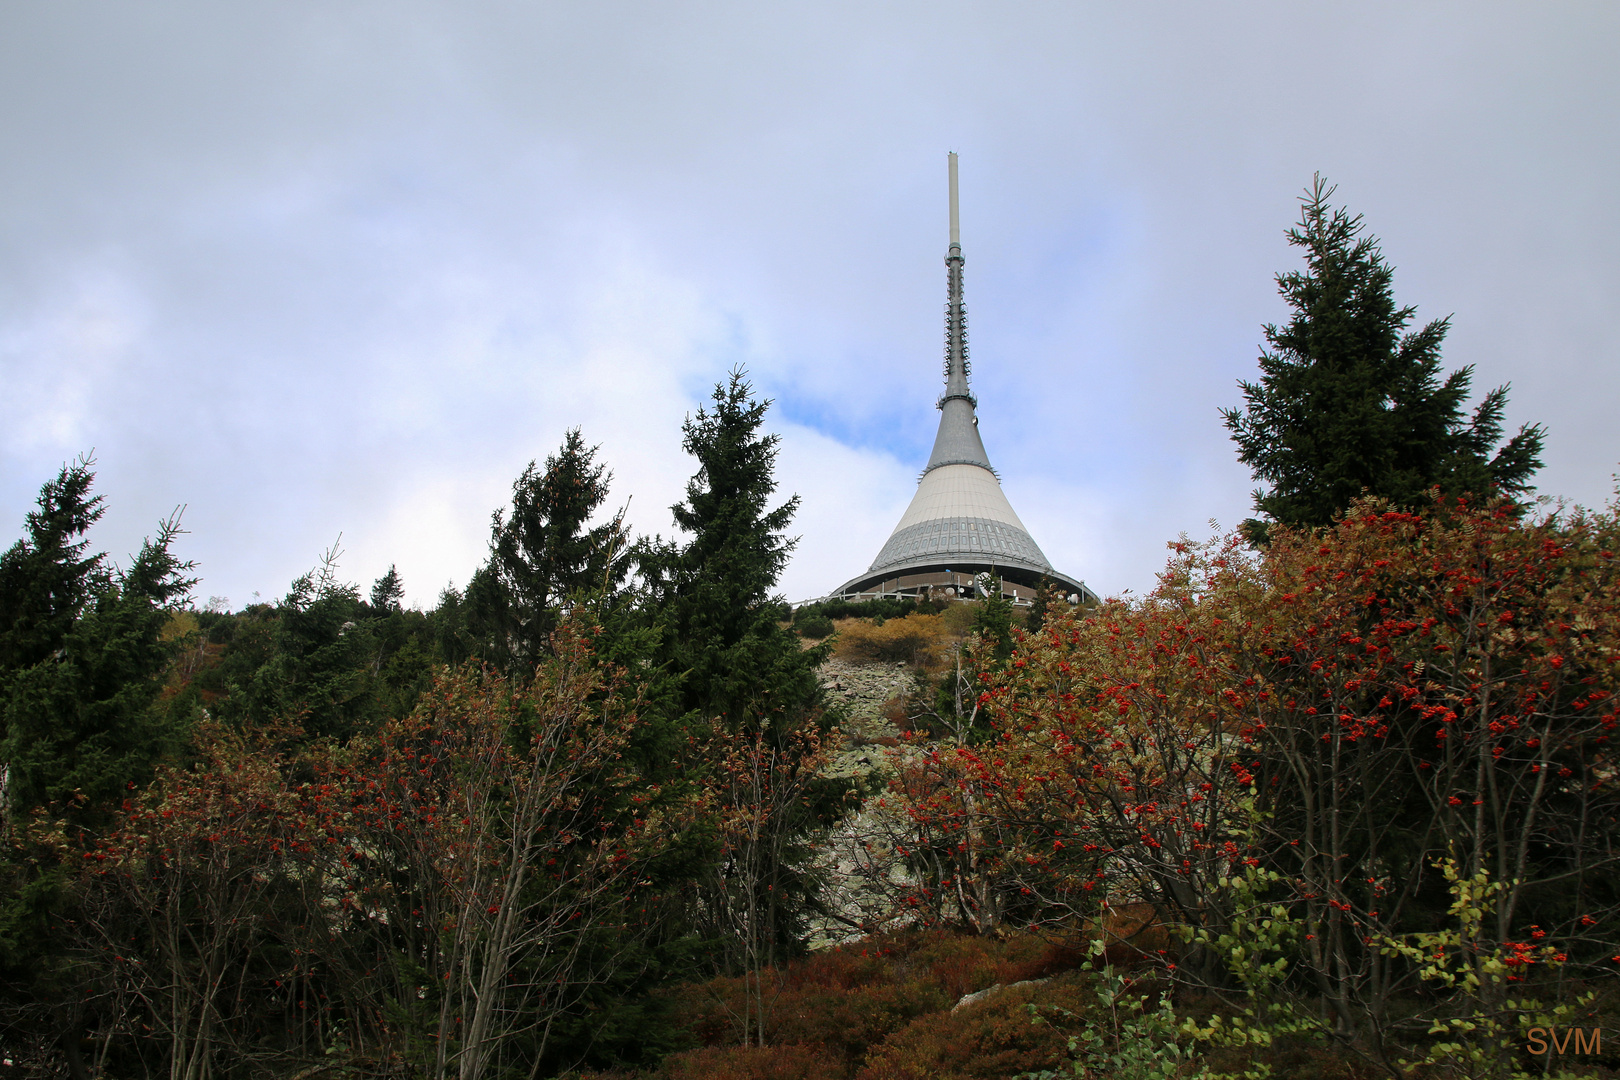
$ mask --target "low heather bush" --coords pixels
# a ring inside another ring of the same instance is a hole
[[[771,1045],[795,1047],[824,1064],[837,1064],[840,1077],[853,1076],[872,1047],[931,1014],[945,1014],[962,996],[997,984],[1008,985],[1076,967],[1084,958],[1076,952],[1028,934],[1002,940],[936,931],[910,931],[875,937],[819,953],[766,975],[767,1040]],[[718,1052],[738,1047],[745,990],[741,979],[721,978],[682,988],[672,1001],[677,1020],[705,1049]],[[722,1058],[689,1054],[668,1061],[712,1062]]]
[[[665,1060],[663,1071],[668,1080],[844,1080],[847,1074],[842,1061],[828,1057],[820,1047],[782,1044],[763,1047],[708,1047],[676,1054]]]
[[[903,618],[889,619],[878,625],[872,622],[848,621],[840,625],[836,648],[839,658],[852,662],[902,662],[928,666],[938,662],[951,637],[944,615],[913,614]]]
[[[943,1011],[920,1017],[869,1051],[863,1067],[855,1074],[855,1080],[1001,1080],[1023,1073],[1057,1068],[1068,1059],[1068,1037],[1075,1024],[1096,1004],[1087,981],[1078,974],[1063,974],[1045,982],[1007,987],[955,1012]],[[1050,1022],[1035,1024],[1028,1006],[1038,1002]]]

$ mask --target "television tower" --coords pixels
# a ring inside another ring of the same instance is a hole
[[[943,591],[953,595],[1002,595],[1020,602],[1029,602],[1043,582],[1049,582],[1079,602],[1094,603],[1097,597],[1082,582],[1055,570],[1012,508],[989,461],[979,431],[976,400],[969,387],[970,366],[960,238],[957,155],[949,153],[949,245],[945,259],[947,279],[944,392],[936,404],[942,413],[933,448],[911,503],[867,571],[843,585],[833,594],[849,598],[883,595],[918,595]]]

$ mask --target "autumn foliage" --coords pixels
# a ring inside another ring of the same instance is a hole
[[[1082,982],[1068,973],[1082,962],[1078,955],[1036,934],[1014,934],[1000,939],[941,930],[911,931],[875,936],[761,973],[771,1002],[766,1047],[749,1046],[741,1023],[752,988],[741,979],[719,979],[682,988],[673,999],[681,1023],[703,1045],[671,1056],[663,1069],[668,1077],[826,1077],[830,1080],[897,1080],[910,1076],[998,1077],[1059,1064],[1064,1058],[1065,1039],[1059,1030],[1032,1025],[1027,1007],[1040,992],[1043,1001],[1082,1010],[1087,1004]],[[996,986],[1009,988],[954,1012],[953,1008],[966,995]]]
[[[1276,1058],[1363,1076],[1441,1059],[1436,1033],[1493,1030],[1498,1074],[1514,1065],[1509,1036],[1546,1001],[1589,1006],[1583,993],[1613,985],[1620,898],[1620,778],[1615,761],[1620,525],[1614,512],[1531,515],[1520,506],[1435,499],[1418,513],[1366,499],[1325,530],[1274,530],[1264,552],[1233,538],[1177,544],[1155,591],[1083,612],[1056,607],[1004,647],[975,633],[934,672],[959,680],[961,707],[945,716],[940,695],[890,703],[903,729],[864,796],[831,775],[842,740],[818,713],[783,708],[744,724],[692,724],[666,762],[651,755],[650,679],[601,655],[604,633],[584,607],[561,621],[532,677],[512,679],[476,663],[439,668],[413,709],[345,740],[313,739],[295,723],[199,722],[187,752],[91,815],[35,813],[14,843],[58,875],[60,969],[71,981],[81,1067],[90,1075],[292,1074],[324,1060],[361,1076],[475,1077],[633,1063],[588,1049],[599,1034],[657,1016],[659,1043],[638,1062],[666,1076],[862,1080],[998,1076],[1078,1065],[1069,1039],[1097,1029],[1097,976],[1074,971],[1089,957],[1135,985],[1170,991],[1217,1063],[1249,1052],[1217,1039],[1221,1018],[1243,1015],[1277,1028]],[[949,619],[916,613],[846,637],[919,651]],[[855,940],[803,955],[808,904]],[[834,859],[809,858],[850,805],[865,798]],[[837,908],[853,881],[874,906]],[[695,954],[675,971],[671,940]],[[1128,1041],[1116,1021],[1105,1050]],[[962,997],[1004,988],[957,1010]]]
[[[480,1074],[508,1052],[544,1056],[550,1025],[532,1019],[563,1015],[648,923],[641,876],[657,845],[685,812],[621,764],[621,752],[635,724],[635,699],[591,653],[589,634],[568,624],[553,637],[556,653],[526,685],[472,669],[443,674],[412,715],[385,724],[376,736],[293,756],[277,750],[271,732],[249,739],[213,725],[200,731],[198,761],[170,768],[128,804],[115,827],[83,852],[90,903],[79,925],[84,961],[97,974],[111,1033],[140,1030],[160,1036],[163,1046],[139,1041],[180,1076],[205,1076],[215,1056],[268,1062],[352,1041],[372,1047],[371,1056],[435,1076]]]
[[[898,662],[928,666],[939,663],[955,638],[945,616],[934,614],[910,614],[904,617],[888,619],[880,622],[852,619],[839,623],[836,652],[839,657],[854,662]]]
[[[1000,670],[983,672],[977,704],[994,722],[991,740],[897,751],[891,797],[905,808],[913,886],[907,900],[926,916],[990,928],[1009,918],[1087,931],[1105,905],[1152,904],[1163,924],[1216,932],[1241,916],[1228,883],[1238,872],[1260,868],[1276,875],[1264,902],[1281,903],[1298,934],[1286,951],[1289,992],[1312,1000],[1330,1032],[1360,1048],[1418,1034],[1437,1012],[1493,1007],[1476,992],[1446,1000],[1398,944],[1445,922],[1452,896],[1441,862],[1450,858],[1461,878],[1501,882],[1500,894],[1470,947],[1478,963],[1506,949],[1530,981],[1536,964],[1553,960],[1565,977],[1594,978],[1612,973],[1620,808],[1614,752],[1620,529],[1612,513],[1530,518],[1512,505],[1442,500],[1415,514],[1364,500],[1329,530],[1278,531],[1259,556],[1234,539],[1178,545],[1156,591],[1140,601],[1111,601],[1090,618],[1051,615]],[[1193,946],[1181,957],[1156,934],[1141,951],[1195,984],[1232,987],[1228,957]]]

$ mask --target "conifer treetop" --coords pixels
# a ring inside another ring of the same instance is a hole
[[[1289,245],[1302,249],[1307,267],[1277,275],[1278,290],[1294,312],[1285,325],[1265,325],[1260,380],[1239,382],[1247,406],[1221,411],[1241,458],[1263,486],[1254,492],[1255,509],[1271,521],[1294,526],[1322,527],[1366,491],[1407,507],[1420,505],[1427,491],[1524,496],[1538,467],[1545,431],[1540,425],[1527,425],[1502,444],[1507,384],[1488,392],[1470,415],[1465,412],[1473,371],[1471,364],[1443,374],[1440,350],[1451,324],[1448,316],[1409,330],[1417,309],[1394,302],[1392,267],[1385,261],[1377,239],[1365,233],[1363,218],[1329,203],[1336,189],[1318,175],[1303,196],[1300,220],[1286,233]],[[1255,521],[1249,530],[1263,532],[1269,522]]]

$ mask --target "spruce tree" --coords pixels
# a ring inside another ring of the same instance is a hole
[[[586,445],[578,428],[568,431],[558,453],[546,459],[543,472],[532,461],[515,482],[510,515],[498,509],[493,516],[489,560],[474,576],[465,595],[468,624],[478,656],[510,672],[528,672],[550,650],[550,636],[571,599],[613,592],[625,574],[624,564],[614,558],[622,523],[619,515],[592,528],[588,524],[606,499],[612,474],[595,459],[599,448]]]
[[[215,714],[264,726],[279,720],[296,720],[308,736],[342,741],[373,728],[381,719],[376,678],[370,663],[374,656],[373,621],[368,619],[358,586],[338,578],[339,549],[335,545],[323,554],[320,566],[294,579],[288,592],[272,610],[260,665],[233,687],[230,696],[216,705]]]
[[[643,543],[639,555],[648,597],[664,642],[660,652],[678,685],[675,704],[696,755],[685,766],[694,777],[711,770],[722,789],[730,790],[721,757],[746,745],[757,758],[759,785],[731,793],[721,816],[759,821],[759,833],[706,876],[708,890],[695,907],[702,932],[718,944],[712,954],[721,967],[748,972],[802,948],[804,921],[817,906],[817,883],[807,870],[810,838],[840,815],[852,788],[847,780],[813,779],[786,805],[766,809],[761,802],[801,768],[805,757],[830,722],[816,670],[831,650],[827,643],[805,648],[788,623],[786,606],[774,590],[796,541],[783,534],[800,502],[794,496],[773,507],[778,437],[760,432],[770,401],[756,401],[741,369],[713,391],[711,404],[686,419],[683,446],[699,465],[673,515],[688,536],[680,544]]]
[[[399,612],[404,594],[403,583],[395,565],[391,563],[387,572],[374,583],[371,592],[371,606],[375,614],[382,615]]]
[[[91,496],[94,460],[86,457],[63,467],[58,476],[41,487],[36,510],[26,515],[26,536],[0,556],[0,688],[13,673],[36,664],[58,650],[71,627],[93,595],[108,582],[103,553],[87,554],[86,532],[104,515],[103,496]]]
[[[685,500],[671,508],[676,522],[690,537],[680,549],[665,549],[662,559],[668,602],[670,645],[684,674],[682,695],[686,708],[735,731],[815,706],[819,698],[814,670],[826,650],[801,650],[790,628],[783,625],[785,604],[774,588],[797,541],[782,534],[799,506],[797,495],[772,508],[779,437],[759,432],[770,401],[755,401],[742,371],[737,370],[712,393],[712,408],[702,408],[685,422],[683,448],[697,460],[698,470],[687,485]]]
[[[1418,506],[1430,488],[1453,494],[1523,496],[1539,466],[1544,430],[1540,425],[1528,425],[1501,444],[1507,385],[1488,392],[1469,417],[1464,411],[1473,370],[1467,365],[1442,377],[1441,350],[1450,318],[1407,331],[1416,308],[1395,306],[1391,270],[1373,236],[1364,235],[1362,218],[1328,204],[1335,190],[1318,176],[1303,198],[1300,221],[1287,233],[1288,243],[1303,250],[1307,269],[1277,275],[1278,288],[1294,312],[1286,326],[1265,325],[1260,381],[1240,383],[1247,408],[1221,410],[1240,457],[1264,486],[1253,494],[1257,511],[1272,521],[1292,526],[1319,527],[1327,524],[1365,490],[1405,506]],[[1268,522],[1250,521],[1250,535],[1263,540]]]
[[[27,515],[27,535],[0,557],[0,766],[5,770],[8,811],[19,814],[44,805],[78,816],[122,791],[176,744],[178,734],[158,703],[161,681],[175,648],[162,635],[176,605],[185,601],[195,580],[186,575],[193,565],[179,560],[170,549],[180,530],[177,517],[161,522],[156,538],[146,541],[127,569],[108,569],[104,554],[88,555],[85,533],[103,513],[101,496],[89,496],[94,477],[91,459],[84,457],[42,487],[37,510]]]

